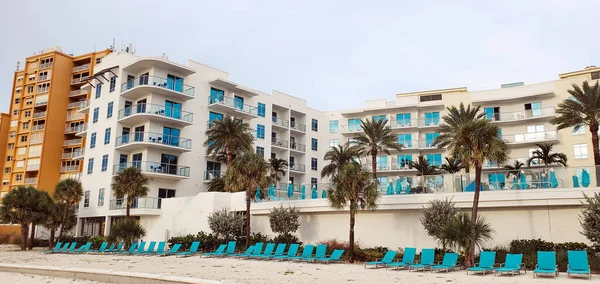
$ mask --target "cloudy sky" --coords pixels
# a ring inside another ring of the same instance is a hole
[[[503,83],[523,81],[527,84],[557,79],[557,74],[580,69],[588,65],[600,64],[599,40],[598,36],[600,1],[441,1],[356,1],[352,0],[334,1],[256,1],[252,0],[232,1],[79,1],[40,1],[5,1],[0,10],[0,33],[3,43],[0,55],[0,111],[8,111],[13,74],[17,63],[34,52],[55,45],[61,46],[65,52],[78,54],[107,48],[115,37],[119,47],[122,41],[134,43],[137,55],[158,56],[165,52],[170,59],[182,63],[188,58],[229,72],[232,80],[267,93],[274,89],[305,99],[312,108],[330,110],[361,107],[365,100],[381,98],[393,99],[395,93],[464,86],[472,90],[496,88]]]

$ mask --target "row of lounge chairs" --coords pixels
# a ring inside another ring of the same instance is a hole
[[[416,248],[405,248],[403,256],[401,261],[394,261],[398,252],[391,250],[387,251],[383,258],[379,261],[369,262],[365,262],[365,268],[372,267],[377,268],[382,267],[396,269],[404,268],[410,271],[442,271],[446,272],[459,269],[457,263],[459,254],[450,252],[445,254],[441,263],[434,264],[435,250],[431,248],[422,249],[419,263],[415,262]],[[520,274],[522,270],[526,274],[526,269],[522,262],[523,254],[507,254],[505,262],[501,264],[495,264],[496,252],[492,251],[483,251],[480,255],[479,263],[475,263],[475,265],[466,269],[468,274],[471,272],[476,274],[480,273],[484,274],[491,273],[495,275],[500,274],[509,274],[511,275]],[[591,272],[586,251],[580,251],[568,250],[568,261],[567,276],[586,276],[591,279]],[[534,278],[540,275],[557,277],[559,274],[556,262],[556,253],[553,251],[538,251],[538,262],[533,272]]]

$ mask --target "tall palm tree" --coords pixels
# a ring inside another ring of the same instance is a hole
[[[63,229],[65,223],[66,223],[69,212],[72,208],[74,204],[78,204],[83,196],[83,188],[81,182],[76,179],[68,178],[58,182],[55,187],[54,198],[56,202],[65,204],[63,215],[63,224],[59,231],[59,236],[63,236],[63,235],[66,230]]]
[[[496,124],[492,124],[488,119],[478,118],[471,121],[467,121],[453,127],[443,124],[439,129],[440,135],[434,140],[434,144],[441,148],[447,148],[450,154],[464,158],[466,157],[470,164],[475,170],[475,186],[471,218],[471,238],[472,238],[469,256],[469,263],[473,265],[474,259],[476,236],[476,224],[481,183],[481,174],[483,165],[486,160],[500,164],[504,163],[508,158],[508,147],[505,141],[500,138],[498,134],[500,129]],[[451,121],[448,117],[444,116],[444,122]]]
[[[556,117],[549,122],[557,126],[557,130],[573,127],[577,130],[581,127],[587,126],[590,131],[594,156],[594,165],[600,165],[600,152],[598,134],[600,123],[600,87],[598,82],[594,85],[590,86],[588,82],[584,81],[581,87],[575,84],[571,85],[573,89],[567,91],[573,98],[567,99],[560,103],[556,109]],[[596,171],[596,184],[600,184],[600,171]]]
[[[333,147],[325,153],[324,160],[330,163],[324,166],[321,172],[321,178],[335,176],[342,167],[347,164],[354,163],[359,163],[355,160],[360,154],[359,148],[356,146],[352,146],[347,142],[341,145],[337,145]]]
[[[7,224],[19,224],[21,228],[21,235],[22,239],[21,246],[21,250],[26,250],[28,244],[29,230],[29,224],[36,222],[39,218],[40,214],[43,214],[44,208],[39,207],[41,204],[40,199],[42,195],[41,192],[32,186],[17,186],[2,198],[2,206],[0,206],[0,222]]]
[[[221,120],[214,120],[211,127],[206,132],[207,139],[204,143],[204,146],[207,147],[208,154],[217,157],[224,154],[226,166],[229,167],[233,161],[234,155],[246,151],[252,151],[253,138],[251,129],[249,124],[244,122],[241,120],[227,115]]]
[[[288,165],[288,163],[286,160],[277,158],[272,158],[274,159],[269,159],[269,163],[271,167],[271,177],[274,183],[275,182],[280,181],[282,177],[279,177],[279,174],[285,175],[286,171],[285,170]]]
[[[549,143],[544,144],[535,144],[539,148],[534,151],[530,157],[527,162],[528,166],[531,166],[531,163],[535,161],[542,161],[545,167],[547,167],[552,164],[559,164],[563,166],[567,166],[567,156],[563,153],[552,153],[553,144]]]
[[[458,172],[464,168],[466,168],[461,160],[454,157],[445,157],[445,163],[441,165],[441,169],[448,173],[453,174]]]
[[[47,192],[35,189],[35,193],[34,204],[33,214],[33,218],[30,226],[31,228],[29,240],[27,246],[29,250],[33,249],[37,224],[43,224],[48,217],[50,213],[50,208],[52,201],[51,197]]]
[[[147,177],[136,167],[129,167],[119,171],[112,179],[111,188],[114,194],[117,198],[121,199],[126,197],[126,217],[130,217],[130,209],[133,202],[137,197],[144,197],[148,195],[149,189],[147,186],[149,181]]]
[[[370,155],[372,160],[372,177],[375,181],[377,177],[376,171],[377,169],[376,161],[377,155],[382,152],[388,155],[390,154],[390,149],[396,150],[400,151],[402,147],[398,142],[397,136],[393,132],[390,126],[386,126],[388,120],[384,119],[379,120],[371,119],[372,120],[367,119],[365,120],[361,120],[361,127],[365,133],[358,134],[355,138],[360,151],[366,155]]]
[[[417,170],[417,176],[421,176],[432,175],[438,174],[438,168],[435,166],[430,164],[428,160],[423,156],[419,155],[416,162],[414,161],[409,161],[409,166],[412,168]]]
[[[265,159],[252,151],[248,151],[239,155],[233,160],[231,165],[228,169],[224,179],[227,191],[234,192],[246,191],[246,215],[245,224],[246,246],[249,246],[250,240],[250,214],[251,198],[256,189],[260,187],[262,191],[267,188],[271,181],[270,174],[271,166]]]
[[[329,189],[327,195],[331,207],[339,210],[344,209],[348,204],[350,216],[349,241],[349,248],[350,262],[354,262],[354,236],[355,216],[360,209],[366,209],[373,210],[377,208],[377,202],[379,195],[377,188],[374,182],[371,178],[368,171],[366,171],[358,164],[354,163],[350,163],[345,165],[339,170],[339,174],[335,175],[333,179],[333,187]]]

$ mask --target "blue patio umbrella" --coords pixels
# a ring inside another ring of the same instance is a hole
[[[406,187],[405,188],[405,194],[410,194],[411,189],[410,184],[407,183]]]
[[[316,185],[313,185],[312,188],[311,198],[313,199],[317,199],[318,197],[318,195]]]
[[[584,169],[582,170],[581,179],[581,185],[584,187],[588,187],[590,184],[590,176],[589,172],[588,172]]]
[[[256,193],[256,199],[257,201],[261,201],[261,190],[260,185],[258,188],[257,186]]]
[[[542,186],[543,188],[547,188],[548,186],[548,181],[546,176],[544,174],[542,177]]]
[[[402,186],[401,182],[402,183],[400,178],[399,177],[396,181],[396,187],[395,185],[396,193],[397,194],[401,194],[402,192]]]
[[[579,184],[578,177],[575,175],[572,176],[573,186],[574,188],[578,188],[579,186]]]
[[[388,184],[387,190],[386,194],[389,195],[393,195],[394,193],[393,183],[391,182],[389,183]]]
[[[290,183],[289,181],[288,186],[287,192],[288,198],[291,198],[293,196],[294,192],[293,186],[291,182]]]
[[[520,177],[519,178],[519,185],[522,190],[526,189],[527,185],[526,177],[524,173],[521,173]]]
[[[302,184],[301,189],[300,199],[303,200],[306,198],[305,189],[306,191],[305,184]]]
[[[518,189],[517,177],[515,176],[513,176],[513,185],[515,190]]]
[[[275,195],[275,185],[273,184],[271,184],[268,189],[268,194],[271,199],[275,199],[276,198]]]
[[[325,189],[323,189],[322,194],[322,198],[326,198],[327,197],[327,193]]]
[[[551,170],[549,176],[550,187],[553,188],[555,188],[559,186],[559,185],[558,181],[556,177],[556,172],[555,174],[554,170]]]

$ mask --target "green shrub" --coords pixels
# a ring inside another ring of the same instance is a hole
[[[530,240],[515,240],[511,241],[509,249],[510,253],[523,254],[523,262],[528,269],[534,269],[537,263],[537,251],[555,251],[557,263],[560,271],[566,271],[568,262],[567,251],[570,250],[586,250],[590,259],[590,266],[592,261],[596,261],[595,258],[600,258],[600,255],[587,245],[583,243],[572,242],[560,243],[547,242],[540,239],[534,239]],[[592,269],[600,269],[600,267],[596,268],[592,267]]]
[[[146,233],[145,229],[135,220],[130,218],[126,218],[116,222],[111,225],[110,234],[107,238],[112,242],[120,242],[124,243],[124,247],[127,248],[131,246],[134,240],[142,238]]]
[[[279,235],[275,238],[283,243],[289,244],[298,240],[293,234],[298,230],[300,225],[299,220],[299,209],[294,208],[289,206],[285,209],[282,204],[279,208],[275,207],[270,210],[269,219],[271,230]]]
[[[275,243],[282,243],[291,244],[293,243],[302,244],[299,240],[295,235],[287,234],[279,234],[281,235],[277,235],[272,241]]]

